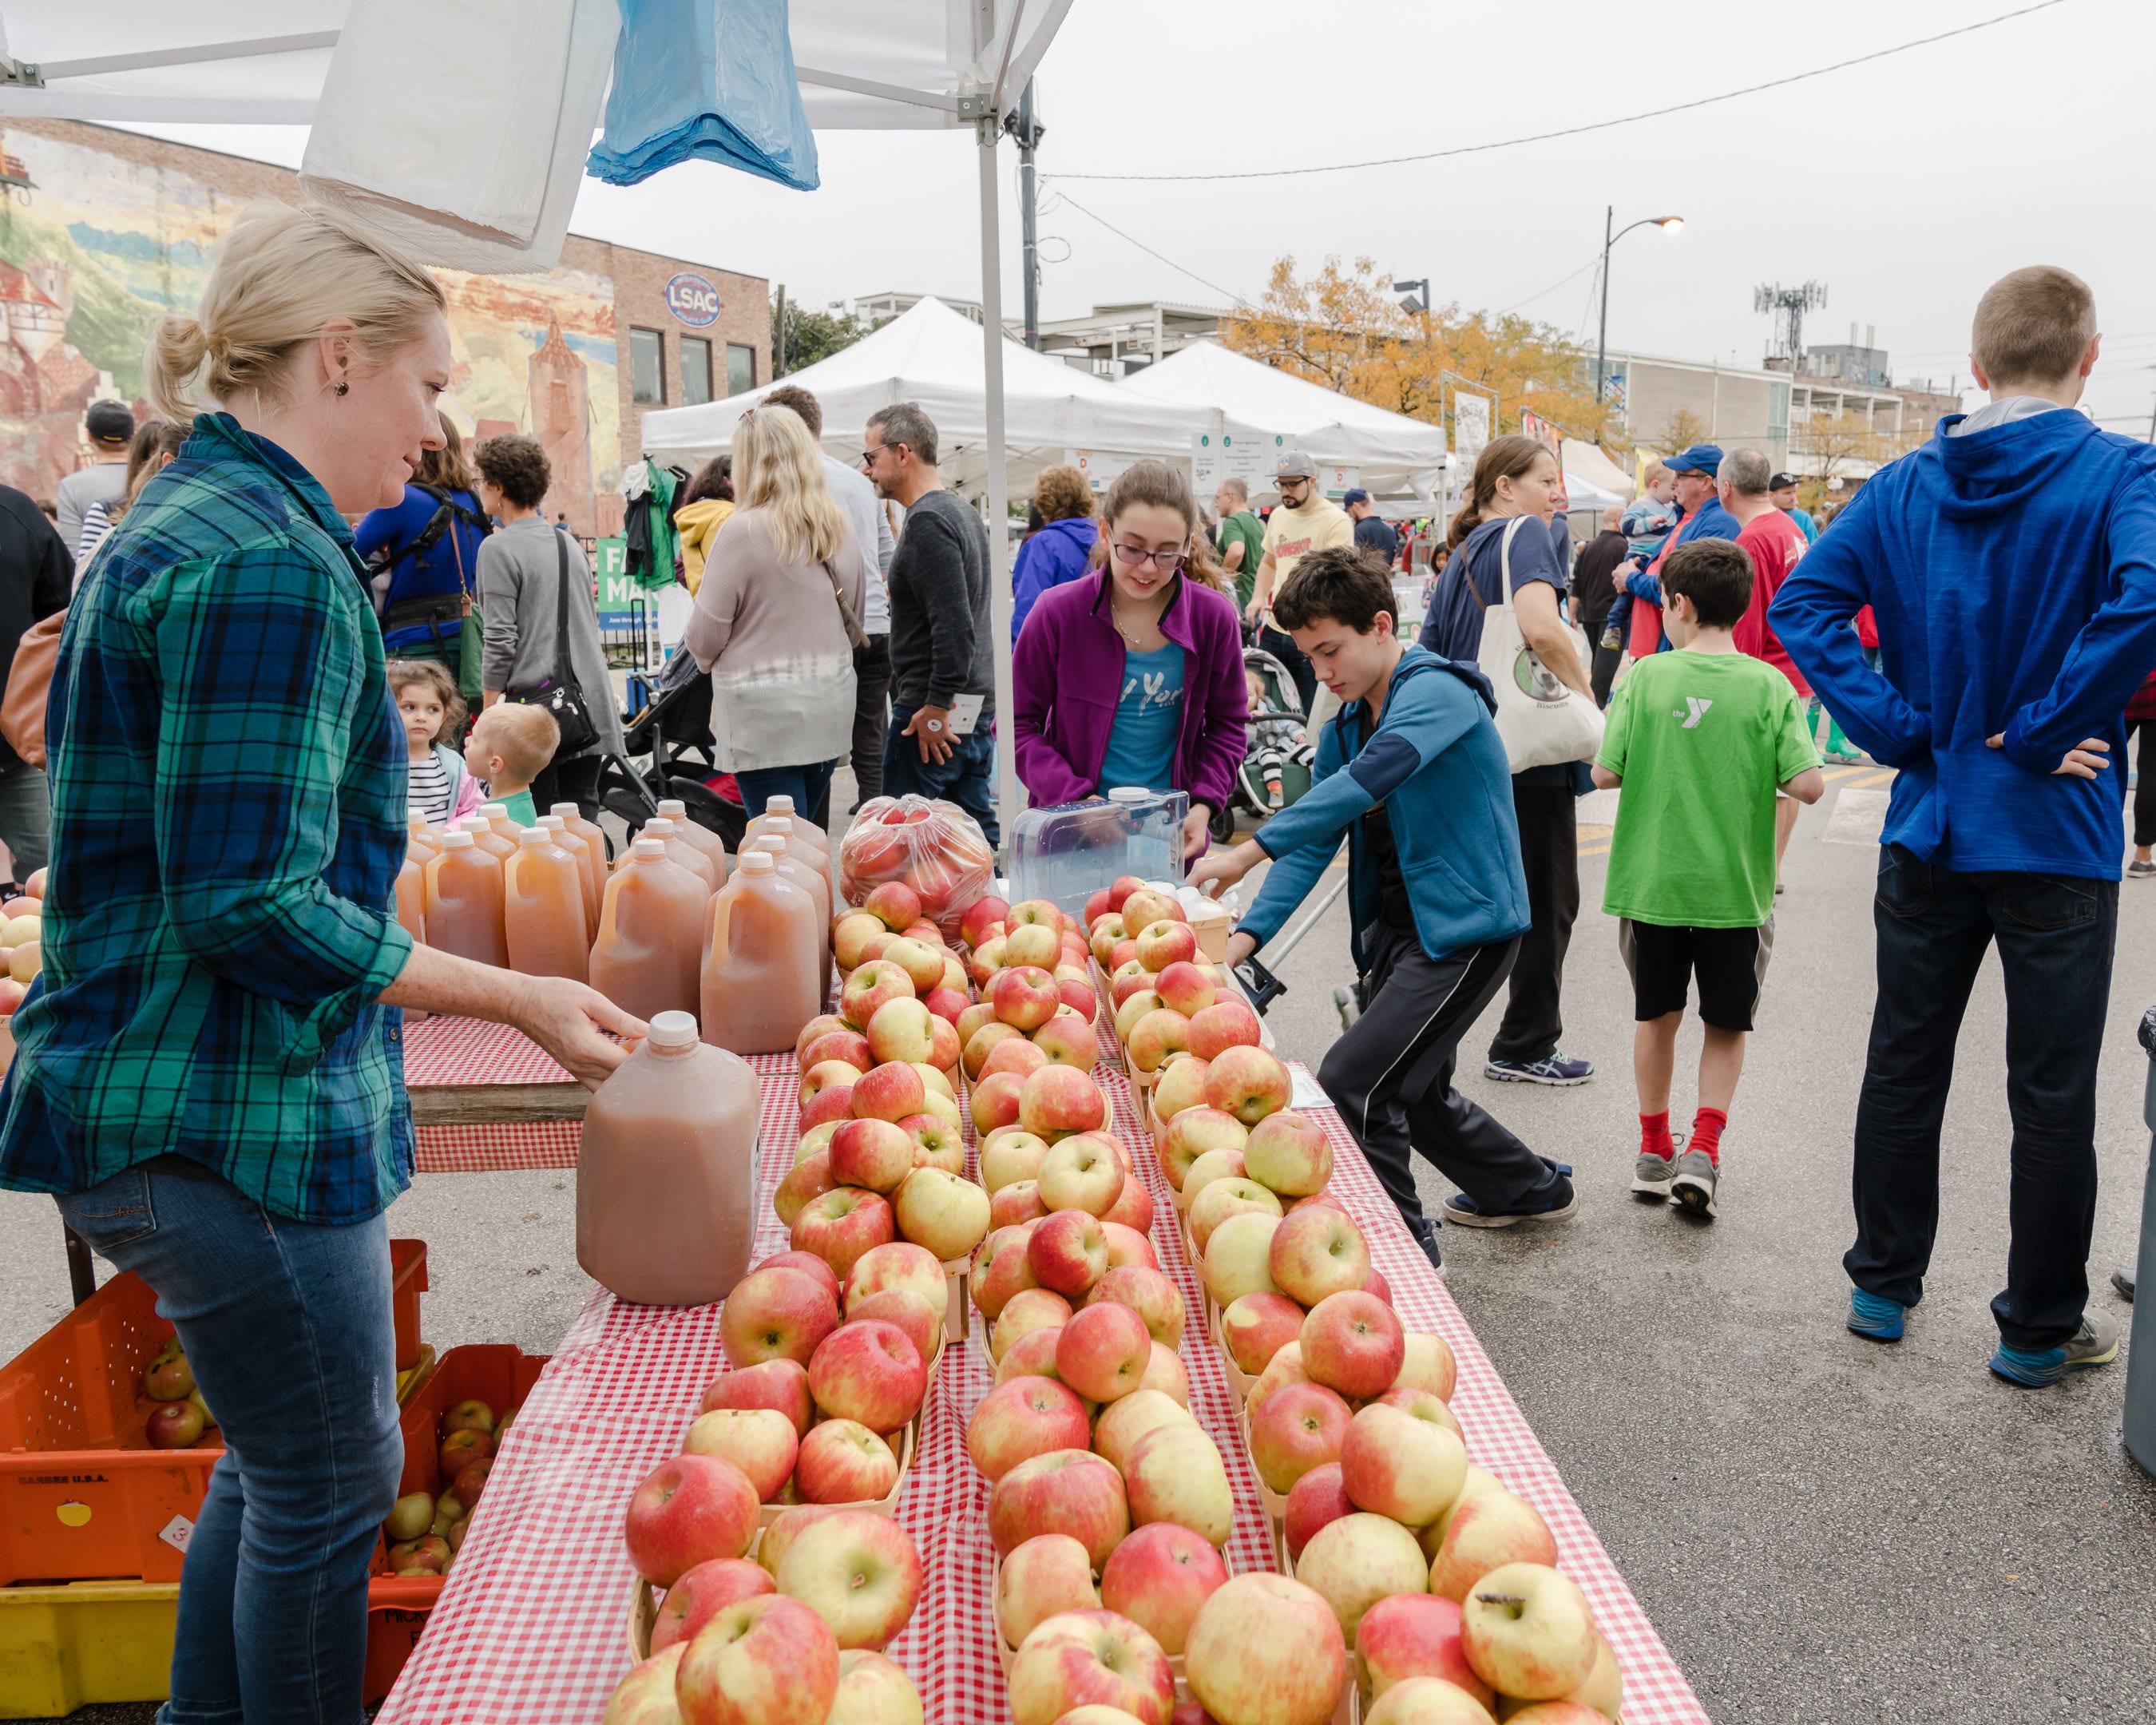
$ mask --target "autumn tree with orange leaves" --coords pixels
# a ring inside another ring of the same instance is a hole
[[[1283,256],[1273,266],[1265,292],[1255,304],[1238,303],[1220,326],[1229,348],[1363,401],[1451,429],[1442,383],[1445,372],[1497,393],[1499,429],[1517,430],[1522,410],[1532,411],[1584,441],[1600,442],[1618,434],[1614,409],[1593,398],[1591,361],[1553,326],[1515,315],[1463,312],[1455,301],[1423,314],[1404,311],[1371,259],[1358,258],[1350,269],[1332,256],[1315,275],[1300,279],[1292,256]]]

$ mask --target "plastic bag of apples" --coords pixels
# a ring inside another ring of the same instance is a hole
[[[843,895],[850,906],[860,906],[875,887],[893,880],[907,887],[919,897],[921,914],[937,923],[947,942],[958,939],[963,913],[988,892],[993,874],[993,853],[978,824],[956,803],[910,795],[875,798],[862,805],[839,844],[839,878]]]

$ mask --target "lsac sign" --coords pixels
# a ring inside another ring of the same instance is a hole
[[[722,303],[718,291],[707,280],[692,274],[684,273],[672,277],[666,285],[665,297],[670,310],[681,322],[696,327],[711,324],[719,314]]]

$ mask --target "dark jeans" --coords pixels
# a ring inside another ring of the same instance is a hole
[[[1598,707],[1607,708],[1615,675],[1623,658],[1623,648],[1602,646],[1601,639],[1608,626],[1607,614],[1601,617],[1587,619],[1582,626],[1591,649],[1590,684]]]
[[[597,753],[563,759],[557,757],[537,775],[530,787],[536,807],[543,814],[557,801],[574,801],[586,819],[596,819],[599,809],[596,791],[604,758]]]
[[[1290,635],[1276,629],[1264,625],[1260,630],[1259,644],[1265,650],[1276,656],[1288,670],[1297,691],[1301,710],[1306,716],[1310,713],[1318,683],[1313,665]]]
[[[2137,779],[2133,798],[2133,844],[2137,847],[2156,845],[2156,721],[2139,720],[2131,727],[2137,736],[2133,768]]]
[[[854,663],[857,680],[857,694],[851,749],[851,762],[858,789],[857,805],[882,794],[883,770],[891,680],[887,635],[875,635],[854,652]]]
[[[734,775],[751,819],[765,813],[767,800],[773,795],[791,795],[794,809],[804,819],[813,819],[825,796],[838,762],[834,761],[774,768],[737,770]]]
[[[1517,775],[1513,778],[1513,796],[1532,924],[1521,939],[1518,958],[1512,968],[1508,1006],[1488,1051],[1491,1060],[1532,1063],[1556,1054],[1562,1033],[1561,988],[1563,969],[1579,904],[1575,794],[1569,785],[1524,786]]]
[[[1987,947],[1997,944],[2007,1001],[2006,1087],[2011,1127],[2008,1286],[1991,1303],[2004,1343],[2013,1348],[2041,1351],[2067,1341],[2082,1323],[2098,1173],[2094,1147],[2095,1086],[2113,959],[2119,882],[2010,872],[1960,873],[1922,862],[1902,846],[1882,849],[1875,897],[1878,993],[1856,1123],[1853,1187],[1858,1236],[1843,1261],[1856,1286],[1910,1306],[1918,1301],[1937,1231],[1941,1130],[1963,1014]]]
[[[1380,925],[1370,929],[1371,966],[1363,980],[1364,1009],[1355,1024],[1331,1046],[1318,1077],[1411,1230],[1424,1217],[1411,1169],[1410,1147],[1491,1213],[1514,1212],[1556,1177],[1543,1159],[1452,1085],[1459,1040],[1502,985],[1519,950],[1519,938],[1430,960],[1413,933]]]
[[[984,713],[971,736],[956,739],[952,752],[939,764],[922,760],[916,738],[902,734],[913,716],[913,709],[893,711],[883,768],[883,794],[892,796],[911,794],[955,802],[978,822],[992,850],[999,848],[1000,837],[994,799],[995,752],[991,716]]]
[[[170,1700],[158,1715],[160,1725],[239,1725],[239,1720],[357,1725],[367,1630],[367,1570],[378,1530],[396,1497],[403,1461],[396,1397],[390,1261],[385,1218],[338,1227],[275,1218],[205,1167],[167,1154],[57,1202],[65,1221],[100,1255],[138,1275],[157,1291],[159,1312],[171,1320],[226,1443],[188,1543],[178,1601]]]

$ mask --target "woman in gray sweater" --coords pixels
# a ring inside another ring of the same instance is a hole
[[[596,789],[603,757],[624,748],[621,715],[599,635],[590,567],[575,539],[548,524],[539,510],[552,479],[547,457],[535,439],[513,433],[484,440],[473,452],[480,505],[503,525],[480,544],[477,562],[477,599],[484,625],[483,704],[491,706],[508,689],[530,686],[552,675],[560,655],[560,583],[567,566],[567,659],[599,742],[578,755],[557,757],[531,787],[535,803],[542,811],[556,800],[575,800],[588,819],[597,813]]]

